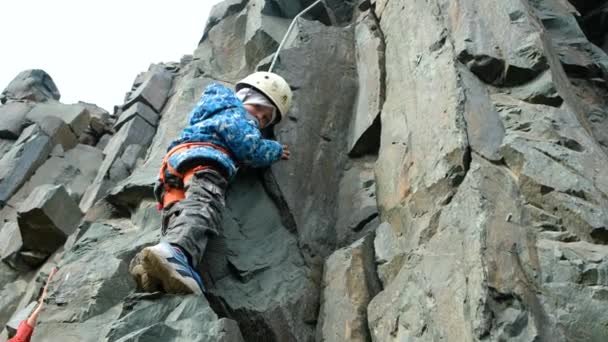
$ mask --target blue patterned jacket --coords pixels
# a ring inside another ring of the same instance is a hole
[[[169,158],[168,162],[171,167],[183,173],[181,166],[190,165],[198,160],[209,160],[224,167],[230,180],[237,172],[237,162],[253,167],[266,167],[279,160],[282,154],[282,145],[275,141],[266,139],[261,136],[258,121],[248,112],[232,90],[217,83],[213,83],[206,88],[203,94],[189,116],[189,125],[182,130],[181,136],[170,144],[168,151],[180,144],[192,142],[208,142],[230,151],[235,160],[228,155],[217,149],[205,146],[197,147],[175,154]]]

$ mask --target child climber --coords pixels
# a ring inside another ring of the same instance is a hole
[[[287,146],[262,137],[260,130],[281,120],[289,108],[292,96],[289,85],[281,76],[267,72],[256,72],[236,84],[236,93],[222,85],[214,83],[208,86],[189,117],[189,125],[182,131],[181,136],[170,144],[168,152],[163,161],[155,191],[155,195],[162,210],[162,238],[159,244],[144,249],[131,261],[130,270],[139,288],[149,292],[160,291],[177,294],[201,294],[205,289],[200,276],[196,270],[203,256],[209,237],[219,233],[225,201],[225,193],[228,183],[235,175],[239,166],[266,167],[281,159],[287,160],[291,156]]]

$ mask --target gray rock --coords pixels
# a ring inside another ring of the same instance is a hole
[[[12,268],[10,267],[6,264],[2,262],[0,262],[0,288],[4,288],[6,284],[10,283],[16,280],[19,275],[19,273]]]
[[[76,136],[68,124],[65,123],[62,119],[55,117],[51,116],[47,116],[38,121],[38,124],[44,133],[45,133],[51,138],[51,142],[55,145],[61,145],[65,151],[69,150],[78,144],[78,141]]]
[[[209,27],[194,54],[195,63],[199,73],[204,71],[203,76],[234,82],[248,75],[260,61],[275,51],[287,30],[290,20],[263,14],[263,10],[266,4],[265,0],[248,1],[244,6],[240,4],[235,4],[226,9],[226,17],[217,24]],[[242,49],[225,49],[226,46],[242,46]]]
[[[317,341],[370,341],[370,336],[367,326],[367,307],[370,301],[382,288],[375,272],[373,234],[370,234],[347,248],[336,251],[326,261],[324,272],[322,303],[320,308],[319,321],[317,328]]]
[[[339,185],[337,216],[335,225],[336,239],[337,246],[342,247],[347,246],[366,235],[371,231],[375,230],[378,225],[378,210],[376,202],[374,171],[375,158],[371,157],[363,159],[353,160],[349,168],[344,173]]]
[[[155,129],[139,116],[136,116],[123,126],[112,138],[104,150],[105,158],[99,168],[99,171],[91,187],[85,193],[80,203],[80,208],[84,212],[91,208],[96,201],[105,195],[107,191],[124,179],[130,174],[125,164],[120,158],[129,145],[139,144],[146,146],[150,143],[155,133]]]
[[[157,340],[170,341],[215,341],[236,342],[244,340],[235,321],[224,318],[218,318],[204,298],[200,296],[189,296],[183,297],[169,296],[163,297],[151,295],[130,298],[125,302],[120,319],[116,321],[107,336],[107,341]]]
[[[605,333],[593,322],[584,319],[584,310],[574,309],[569,316],[562,316],[557,308],[570,302],[565,293],[578,294],[577,302],[589,302],[595,293],[594,286],[603,286],[601,281],[592,280],[581,288],[580,281],[563,281],[568,276],[577,279],[584,279],[588,265],[604,259],[605,247],[592,248],[593,253],[578,253],[578,268],[555,272],[537,259],[544,241],[533,242],[531,227],[549,227],[546,222],[542,226],[525,214],[524,203],[518,185],[510,170],[489,163],[474,154],[471,168],[453,200],[445,206],[438,219],[435,233],[423,247],[408,251],[408,259],[401,270],[380,295],[373,299],[368,310],[372,339],[384,340],[392,336],[398,339],[419,337],[429,341],[448,336],[461,340],[474,340],[490,334],[498,339],[519,339],[523,340],[544,339],[555,341],[566,341],[563,330],[552,328],[557,325],[574,324],[577,330],[565,333],[570,336],[578,331],[589,331],[588,337],[602,339]],[[548,285],[541,275],[546,275],[548,280],[556,279],[560,286]],[[553,253],[549,258],[555,265],[560,258]],[[559,304],[545,302],[546,298],[558,298]],[[592,315],[603,315],[594,310]],[[449,287],[440,284],[450,283]]]
[[[152,126],[156,127],[159,119],[158,114],[148,106],[141,102],[139,102],[129,107],[129,108],[121,114],[114,126],[114,130],[117,131],[127,122],[135,117],[136,115],[142,118]]]
[[[36,125],[32,125],[24,130],[19,138],[8,152],[4,154],[0,161],[0,207],[3,207],[14,193],[24,184],[35,171],[47,158],[53,146],[50,138]]]
[[[274,0],[265,1],[263,13],[267,15],[284,17],[285,18],[292,18],[302,11],[305,7],[312,3],[312,1],[296,1]]]
[[[527,102],[535,104],[541,104],[559,107],[563,102],[562,98],[555,87],[554,81],[550,71],[546,71],[538,77],[538,78],[527,84],[507,90],[507,93],[511,94],[512,96]]]
[[[95,146],[97,143],[97,139],[95,134],[91,128],[89,127],[82,133],[78,139],[78,142],[81,144],[91,146]]]
[[[374,11],[374,12],[378,18],[381,18],[388,1],[389,0],[371,0],[371,3],[375,6]]]
[[[135,79],[132,86],[132,91],[136,90],[139,86],[143,84],[146,78],[147,74],[146,72],[142,72],[138,74]]]
[[[102,108],[94,104],[79,101],[78,104],[85,107],[90,116],[90,127],[93,133],[98,137],[102,135],[106,132],[110,131],[113,123],[113,119],[109,112]]]
[[[350,126],[350,133],[348,139],[348,148],[350,156],[377,152],[380,142],[380,114],[385,96],[385,88],[384,51],[385,47],[383,37],[377,21],[372,13],[362,14],[356,25],[355,32],[357,59],[357,70],[359,84],[354,118]]]
[[[91,186],[87,189],[79,203],[79,207],[82,212],[85,213],[92,209],[98,200],[111,189],[111,183],[107,181],[99,180],[95,180]],[[109,172],[109,168],[106,173]]]
[[[606,30],[607,28],[605,19],[608,13],[608,6],[604,3],[599,2],[597,3],[586,3],[578,1],[573,1],[573,7],[579,9],[578,15],[580,15],[581,22],[580,25],[585,34],[590,41],[596,45],[601,47],[605,46]],[[573,10],[574,13],[577,10]]]
[[[45,71],[38,69],[32,69],[30,70],[25,70],[18,74],[4,90],[0,96],[0,102],[4,104],[8,101],[28,100],[36,102],[45,102],[51,100],[60,100],[60,93],[50,76]]]
[[[103,150],[104,150],[110,141],[112,137],[112,135],[108,134],[104,134],[99,140],[96,146],[98,149]]]
[[[318,299],[315,286],[310,277],[310,270],[299,253],[293,253],[298,247],[297,237],[282,225],[280,216],[273,202],[265,192],[259,180],[252,174],[240,176],[231,187],[227,195],[227,206],[223,221],[223,236],[210,241],[204,260],[202,274],[210,276],[206,283],[212,288],[211,293],[220,299],[230,317],[238,321],[243,335],[252,340],[268,339],[280,341],[299,341],[312,339],[314,335],[314,326],[310,325],[310,309],[315,313],[318,309]]]
[[[531,3],[534,13],[542,22],[544,28],[548,33],[549,39],[549,47],[554,49],[557,58],[558,58],[567,74],[572,75],[582,76],[590,78],[602,75],[608,67],[608,56],[597,46],[589,41],[578,22],[577,18],[573,13],[570,8],[559,3],[547,2]]]
[[[350,23],[353,19],[353,15],[355,8],[359,3],[361,1],[355,0],[325,0],[322,4],[326,7],[329,12],[330,17],[332,22],[339,25],[346,25]]]
[[[608,130],[607,93],[604,76],[608,67],[608,56],[599,50],[597,46],[588,41],[578,22],[578,13],[574,8],[550,2],[535,2],[532,7],[547,31],[546,48],[554,51],[551,59],[553,76],[555,86],[567,104],[579,117],[584,126],[593,133],[594,137],[604,150],[608,152]],[[583,7],[585,13],[590,8],[588,4],[576,6]],[[594,32],[604,32],[599,30]]]
[[[454,15],[450,16],[450,22],[456,53],[460,62],[464,63],[478,77],[485,82],[497,85],[516,85],[525,83],[537,77],[540,73],[548,68],[548,64],[541,41],[541,30],[534,15],[530,12],[528,6],[518,1],[508,0],[493,4],[486,2],[464,1],[451,3],[451,10]],[[437,44],[429,47],[430,51],[446,43],[448,31],[444,31]]]
[[[72,249],[66,253],[60,265],[60,271],[50,287],[51,295],[44,314],[44,322],[52,326],[64,322],[70,322],[77,326],[99,315],[110,314],[116,319],[121,308],[114,308],[134,289],[134,284],[128,272],[128,266],[124,259],[129,257],[123,254],[133,248],[138,248],[142,245],[132,240],[137,233],[131,231],[128,235],[123,222],[116,222],[117,226],[112,226],[102,223],[92,224],[76,243]],[[88,268],[92,272],[82,272]],[[109,324],[104,329],[109,330]]]
[[[145,151],[142,145],[137,144],[133,144],[128,146],[125,150],[121,157],[121,159],[124,163],[130,174],[133,170],[138,160],[141,156],[143,151]]]
[[[25,117],[32,107],[32,105],[26,102],[10,102],[0,107],[0,138],[5,139],[17,139],[21,133],[23,127],[25,123]]]
[[[80,221],[82,214],[78,207],[76,202],[71,198],[62,185],[55,186],[47,185],[35,188],[27,199],[22,203],[18,209],[18,221],[23,241],[23,249],[27,251],[35,251],[49,254],[52,253],[64,243],[68,236],[74,232]]]
[[[209,31],[216,25],[220,22],[227,17],[235,14],[241,12],[245,7],[248,1],[244,0],[227,0],[216,3],[212,8],[209,14],[205,27],[204,32],[199,44],[203,42],[207,37]]]
[[[294,1],[284,0],[266,0],[263,4],[263,9],[262,13],[269,16],[287,18],[292,18],[294,17],[303,10],[312,4],[316,0],[298,0]],[[318,20],[327,26],[332,25],[332,21],[336,21],[335,15],[333,15],[324,3],[318,4],[303,15],[303,18],[310,20]]]
[[[405,258],[405,249],[403,241],[404,237],[394,230],[394,228],[389,224],[384,222],[378,226],[375,235],[374,243],[375,259],[378,276],[382,283],[383,287],[387,287],[389,283],[393,280],[403,265]]]
[[[491,100],[489,91],[480,80],[476,78],[473,74],[464,68],[460,68],[460,73],[466,98],[464,116],[466,122],[468,141],[472,149],[486,158],[490,160],[499,160],[500,157],[498,152],[503,140],[505,134],[503,125],[499,115]]]
[[[14,312],[17,308],[20,298],[25,294],[25,289],[27,285],[27,282],[23,280],[18,280],[4,286],[0,291],[0,326],[4,327],[10,319]]]
[[[67,105],[59,103],[45,103],[36,105],[26,116],[26,120],[37,123],[40,123],[45,117],[50,116],[59,118],[69,125],[75,135],[79,137],[89,126],[90,116],[85,107],[81,105]]]
[[[119,158],[113,162],[110,168],[107,173],[109,179],[115,180],[121,180],[127,178],[129,175],[129,170],[127,166],[123,160]]]
[[[15,140],[5,139],[0,138],[0,154],[3,155],[10,150],[12,146],[15,142]]]
[[[336,27],[324,27],[317,23],[301,21],[299,25],[300,30],[295,40],[297,44],[283,51],[275,71],[286,78],[287,82],[295,89],[294,102],[287,117],[275,129],[278,141],[289,146],[294,158],[288,162],[274,164],[271,168],[281,193],[276,196],[283,197],[293,219],[302,244],[309,250],[311,255],[328,256],[334,250],[336,243],[336,234],[333,226],[336,220],[341,172],[346,163],[347,130],[353,111],[353,99],[356,94],[355,56],[352,46],[354,35],[353,27],[340,28]],[[306,196],[302,194],[316,194],[313,196]]]
[[[605,245],[598,245],[581,242],[567,243],[544,240],[538,242],[538,261],[543,272],[541,280],[547,290],[545,297],[550,297],[556,300],[546,303],[547,311],[557,324],[567,324],[569,328],[563,340],[571,340],[575,339],[600,341],[608,335],[601,323],[607,316],[602,304],[606,299],[607,283],[602,275],[607,268],[606,258],[608,251]],[[565,311],[564,307],[570,307],[571,311],[567,314],[563,314]],[[587,317],[594,317],[597,319],[587,319]]]
[[[128,309],[123,310],[123,304],[136,287],[128,272],[128,264],[132,257],[142,248],[158,242],[160,218],[153,202],[143,202],[139,209],[134,210],[133,221],[126,219],[114,219],[107,221],[97,215],[95,224],[90,221],[74,246],[65,253],[60,264],[60,270],[51,284],[49,299],[33,337],[40,341],[52,341],[58,339],[76,338],[80,341],[98,341],[101,336],[106,336],[115,322],[128,313]],[[141,324],[125,318],[133,328],[136,324],[151,325],[159,323],[154,316],[146,323],[142,316]],[[179,309],[173,314],[178,315]]]
[[[19,227],[16,222],[6,222],[0,231],[0,260],[1,260],[15,269],[22,269],[18,259],[18,254],[21,249],[23,244]]]
[[[129,145],[138,144],[146,146],[150,143],[154,135],[155,131],[154,127],[138,116],[136,116],[121,128],[112,138],[104,150],[104,154],[107,156],[103,163],[121,156],[124,151]]]
[[[379,211],[383,221],[389,222],[396,230],[408,236],[408,245],[416,246],[433,234],[434,224],[442,204],[450,201],[456,186],[461,183],[467,173],[470,157],[463,102],[465,98],[456,61],[456,56],[451,44],[443,44],[446,33],[445,24],[441,17],[434,15],[436,8],[434,4],[418,2],[401,3],[389,1],[382,17],[381,26],[386,42],[386,60],[387,86],[386,99],[381,116],[381,144],[376,167],[376,189]],[[411,28],[403,31],[403,27]],[[408,42],[416,42],[414,46]]]
[[[186,54],[185,56],[184,54],[180,60],[180,67],[185,67],[190,63],[193,61],[193,55],[189,54]],[[214,7],[218,5],[220,4],[215,4]]]
[[[160,113],[166,101],[172,82],[172,74],[159,66],[152,66],[150,71],[147,72],[144,80],[129,97],[125,104],[125,108],[131,106],[136,103],[141,101],[148,105],[158,113]]]
[[[479,286],[484,279],[482,261],[479,255],[482,241],[479,237],[485,227],[491,227],[493,222],[501,222],[508,227],[498,226],[493,230],[514,231],[510,224],[505,222],[502,213],[512,211],[512,201],[499,202],[508,198],[514,186],[512,182],[506,182],[506,177],[490,191],[500,192],[495,187],[505,190],[500,199],[492,197],[490,201],[499,203],[496,207],[480,202],[481,197],[491,195],[478,192],[490,190],[485,186],[496,180],[482,182],[484,176],[476,165],[472,167],[452,202],[445,207],[441,214],[435,234],[424,247],[406,251],[412,253],[407,262],[396,276],[381,293],[372,300],[368,309],[368,317],[372,340],[405,339],[437,340],[445,336],[459,340],[474,340],[483,334],[486,313],[481,309],[486,302],[485,291]],[[492,216],[486,220],[479,220],[487,210]],[[474,281],[478,286],[465,286]],[[496,221],[492,219],[496,214]]]
[[[505,163],[519,175],[522,195],[531,203],[540,208],[558,215],[565,223],[566,230],[582,240],[599,243],[604,243],[606,236],[604,227],[608,227],[607,204],[605,196],[608,191],[608,180],[596,176],[600,170],[608,166],[608,161],[601,157],[604,153],[592,140],[583,126],[577,123],[576,115],[568,111],[552,107],[526,104],[503,96],[495,96],[494,101],[501,108],[500,112],[508,132],[501,150]],[[536,140],[527,139],[531,134],[537,136]]]
[[[66,152],[52,156],[43,164],[38,168],[36,172],[10,199],[7,206],[0,212],[0,216],[10,220],[16,220],[16,211],[12,208],[17,208],[29,195],[36,187],[46,184],[63,185],[66,190],[75,201],[79,201],[98,173],[99,167],[103,159],[103,153],[96,148],[80,144],[74,148]]]
[[[608,109],[608,90],[604,87],[605,83],[603,80],[582,78],[570,78],[570,86],[568,89],[574,93],[576,99],[581,100],[577,103],[570,98],[568,102],[577,104],[572,107],[576,109],[577,114],[586,119],[586,124],[592,132],[594,137],[603,149],[608,152]]]
[[[19,252],[19,260],[23,261],[23,264],[30,269],[34,269],[38,267],[44,263],[49,257],[48,253],[46,252],[27,250],[23,250]]]

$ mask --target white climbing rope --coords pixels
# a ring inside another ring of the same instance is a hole
[[[274,55],[272,62],[268,71],[268,72],[272,72],[278,58],[279,54],[285,43],[295,24],[299,18],[315,6],[323,1],[324,0],[317,0],[312,4],[308,7],[296,15],[292,21],[278,48]]]

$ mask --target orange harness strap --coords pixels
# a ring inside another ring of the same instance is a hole
[[[159,179],[164,185],[165,181],[165,171],[168,170],[172,174],[184,180],[184,175],[181,174],[176,170],[170,166],[168,162],[171,156],[172,156],[176,153],[196,147],[201,147],[205,146],[207,147],[211,147],[222,152],[227,155],[234,160],[235,160],[232,155],[229,151],[217,145],[211,143],[203,142],[195,142],[191,143],[186,143],[178,145],[173,148],[167,153],[163,159],[160,170]]]
[[[185,190],[183,189],[170,187],[166,186],[165,188],[165,192],[163,196],[163,202],[162,207],[166,207],[175,202],[181,200],[185,198]],[[212,168],[208,166],[204,166],[200,165],[187,171],[184,175],[183,180],[184,185],[193,177],[196,172]]]
[[[172,174],[180,178],[184,184],[188,182],[196,172],[207,169],[211,169],[213,167],[202,165],[198,166],[191,169],[182,174],[169,165],[169,158],[176,153],[196,147],[207,146],[218,150],[226,154],[234,160],[231,154],[225,149],[212,143],[200,142],[194,142],[192,143],[188,143],[177,145],[168,152],[163,159],[160,170],[159,179],[164,187],[163,202],[159,209],[166,207],[175,202],[185,198],[185,193],[184,189],[170,187],[165,184],[165,173],[167,169]]]

